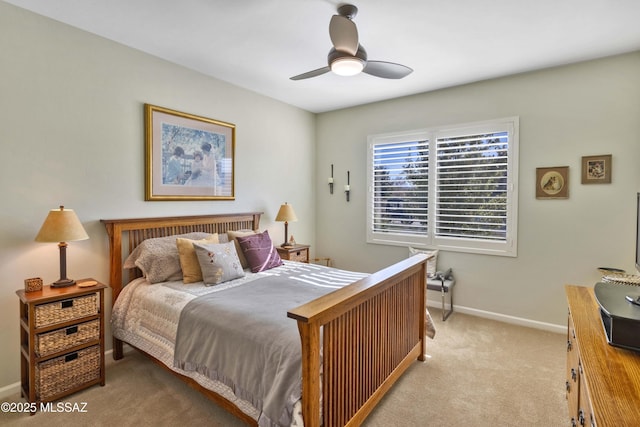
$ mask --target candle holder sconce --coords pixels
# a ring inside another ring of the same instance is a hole
[[[331,175],[328,179],[330,194],[333,194],[334,183],[333,172],[333,164],[331,164]]]
[[[347,171],[347,185],[344,186],[346,197],[346,201],[349,202],[350,200],[350,171]]]

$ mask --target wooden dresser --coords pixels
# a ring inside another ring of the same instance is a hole
[[[624,426],[635,427],[640,425],[640,353],[612,346],[607,343],[600,316],[599,308],[592,287],[567,285],[565,289],[569,308],[567,350],[567,379],[566,383],[569,412],[572,426],[622,427]]]

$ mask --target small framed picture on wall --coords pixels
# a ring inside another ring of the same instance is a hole
[[[582,184],[604,184],[611,183],[612,161],[612,155],[582,156]]]
[[[558,167],[544,167],[536,169],[536,199],[568,199],[569,177],[569,166],[560,166]]]

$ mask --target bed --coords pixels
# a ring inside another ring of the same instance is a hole
[[[416,255],[372,274],[352,277],[353,282],[315,298],[282,310],[281,317],[287,321],[297,323],[296,349],[299,353],[301,378],[299,387],[302,397],[295,405],[290,425],[319,426],[359,425],[407,368],[417,360],[424,361],[426,357],[425,335],[429,332],[430,318],[426,309],[425,286],[427,255]],[[108,235],[110,252],[110,284],[115,313],[137,288],[143,289],[147,280],[137,268],[125,269],[125,260],[146,240],[193,233],[223,234],[239,230],[259,230],[260,212],[231,214],[103,220]],[[222,381],[214,381],[208,376],[172,364],[172,358],[147,348],[125,333],[114,334],[113,356],[116,360],[123,357],[123,341],[139,350],[192,387],[251,425],[278,424],[278,420],[269,419],[265,424],[253,402],[243,396],[236,396],[233,389]],[[313,269],[318,266],[287,262],[283,266],[274,268],[272,272]],[[180,283],[163,283],[163,292],[180,288]],[[193,294],[198,294],[199,284],[192,284]],[[255,280],[245,288],[262,282]]]

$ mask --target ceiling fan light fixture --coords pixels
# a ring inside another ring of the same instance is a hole
[[[361,59],[357,57],[340,57],[332,61],[330,67],[332,72],[341,76],[352,76],[357,74],[361,72],[364,68],[365,62]]]

